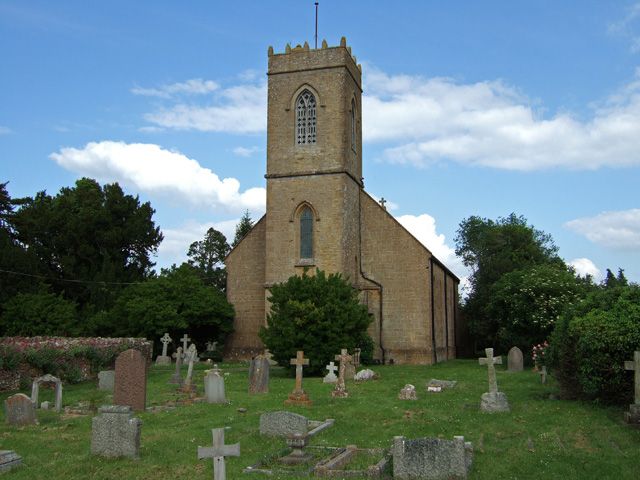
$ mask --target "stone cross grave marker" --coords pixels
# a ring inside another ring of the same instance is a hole
[[[188,342],[192,340],[187,336],[186,332],[180,340],[182,342],[183,346],[182,350],[184,355],[186,355],[188,351]]]
[[[156,358],[156,365],[171,365],[171,358],[167,354],[167,350],[168,344],[173,341],[167,332],[163,337],[161,337],[160,341],[163,345],[162,350],[162,354]]]
[[[226,403],[224,379],[217,365],[214,365],[214,370],[208,370],[204,378],[204,382],[205,396],[208,403]]]
[[[485,348],[486,358],[479,358],[479,365],[487,365],[488,369],[489,383],[489,392],[485,393],[481,396],[481,403],[480,407],[482,411],[490,413],[497,412],[502,412],[510,410],[506,395],[502,392],[498,391],[496,375],[494,364],[502,364],[502,359],[500,356],[493,358],[493,348]]]
[[[332,392],[332,397],[345,398],[349,395],[346,389],[345,380],[345,373],[347,365],[352,361],[352,356],[348,354],[347,349],[341,349],[341,354],[335,356],[335,360],[340,361],[339,373],[335,388]]]
[[[634,351],[634,361],[625,361],[624,364],[625,370],[629,370],[634,371],[634,404],[630,405],[630,409],[629,412],[625,412],[625,420],[629,423],[640,424],[640,351]]]
[[[182,347],[178,347],[176,352],[172,355],[176,358],[176,368],[175,372],[170,379],[168,383],[173,384],[182,385],[183,382],[180,371],[182,363]]]
[[[495,357],[493,355],[493,348],[485,348],[486,357],[479,358],[479,365],[488,365],[489,391],[490,393],[494,393],[498,392],[497,382],[495,369],[494,364],[502,364],[502,360],[501,356]]]
[[[213,445],[212,447],[202,447],[198,446],[198,459],[200,460],[208,458],[213,458],[213,476],[214,480],[226,480],[225,457],[233,456],[240,457],[240,444],[226,445],[224,443],[224,428],[212,429]]]
[[[183,390],[187,392],[191,392],[195,390],[194,385],[192,385],[193,367],[195,359],[197,355],[197,349],[195,345],[191,343],[185,360],[188,361],[188,368],[186,377],[183,386]]]
[[[217,346],[218,342],[216,341],[207,341],[206,344],[207,352],[212,352],[216,351]]]
[[[511,372],[518,372],[523,371],[523,353],[516,345],[509,350],[507,359],[508,371]]]
[[[36,408],[38,408],[39,403],[38,399],[39,395],[39,388],[41,383],[55,383],[55,411],[60,413],[62,405],[62,383],[60,379],[50,374],[45,375],[37,378],[33,381],[32,385],[32,389],[31,400]]]
[[[303,366],[309,365],[309,359],[304,359],[304,351],[297,351],[296,358],[290,359],[290,364],[296,366],[296,374],[295,389],[289,394],[288,398],[285,402],[285,405],[297,404],[310,406],[312,404],[302,386],[303,370]]]
[[[323,383],[334,383],[337,381],[337,377],[335,373],[338,369],[339,368],[335,365],[333,361],[332,361],[325,367],[329,372],[323,379]]]
[[[24,394],[18,393],[7,398],[4,403],[5,407],[5,420],[7,424],[19,426],[37,424],[36,414],[34,405],[30,398]]]
[[[144,411],[146,404],[146,362],[140,351],[133,349],[129,349],[119,354],[115,363],[115,371],[114,404],[122,406],[130,406],[135,411]]]
[[[269,375],[270,365],[267,357],[261,354],[254,357],[251,361],[249,375],[249,381],[248,392],[251,394],[255,394],[268,393],[269,389]]]

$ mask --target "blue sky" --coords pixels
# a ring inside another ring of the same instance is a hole
[[[624,268],[628,277],[640,282],[640,5],[639,1],[414,1],[388,2],[321,0],[318,35],[332,46],[344,35],[363,68],[363,166],[366,190],[389,201],[390,211],[462,278],[467,273],[453,253],[455,232],[461,220],[471,215],[495,218],[516,212],[553,237],[565,261],[598,278],[606,268]],[[286,44],[314,43],[314,1],[166,2],[0,1],[0,179],[15,198],[44,190],[52,194],[84,175],[106,182],[118,181],[126,190],[152,202],[165,237],[157,262],[160,267],[183,260],[189,243],[201,238],[210,225],[232,236],[235,223],[246,207],[256,220],[264,211],[267,47],[283,52]]]

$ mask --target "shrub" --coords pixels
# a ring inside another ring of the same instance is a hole
[[[259,333],[260,337],[279,364],[288,367],[290,359],[296,357],[296,350],[304,350],[306,358],[310,358],[310,364],[307,370],[308,374],[321,374],[325,366],[343,347],[352,350],[357,347],[362,349],[362,359],[370,358],[373,344],[366,331],[371,321],[367,308],[358,301],[358,291],[354,288],[339,274],[325,275],[324,271],[316,270],[315,275],[308,275],[306,271],[302,276],[292,276],[286,282],[272,286],[270,292],[271,311],[267,318],[267,328],[263,327]]]
[[[66,335],[71,334],[77,319],[76,304],[54,294],[46,293],[24,293],[16,295],[6,302],[0,322],[0,332],[6,336]]]

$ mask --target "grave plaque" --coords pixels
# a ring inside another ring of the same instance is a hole
[[[146,406],[146,361],[140,352],[134,349],[130,349],[121,353],[117,358],[115,364],[114,404],[121,406],[130,406],[135,411],[144,411]]]

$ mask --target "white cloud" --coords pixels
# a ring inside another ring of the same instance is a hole
[[[638,2],[627,8],[627,13],[621,20],[609,24],[608,29],[609,33],[619,36],[626,39],[630,42],[630,50],[632,53],[636,53],[640,52],[640,25],[640,2]]]
[[[249,157],[251,156],[255,153],[259,152],[262,148],[254,146],[252,147],[244,147],[240,146],[235,148],[231,151],[237,156],[244,157]]]
[[[7,127],[1,126],[0,127],[0,135],[7,135],[12,133],[12,130]]]
[[[194,130],[210,132],[219,132],[249,134],[262,133],[266,131],[267,112],[267,87],[265,82],[255,85],[248,84],[235,86],[222,89],[213,96],[212,103],[208,105],[197,105],[181,103],[146,114],[144,118],[156,126],[180,130]]]
[[[616,249],[633,250],[640,250],[640,209],[630,209],[622,211],[612,211],[604,212],[592,217],[579,218],[565,223],[566,227],[584,236],[591,241],[602,246],[609,247]]]
[[[399,205],[396,203],[385,199],[385,203],[384,207],[389,211],[393,211],[398,209]],[[379,197],[369,192],[367,192],[376,202],[380,203],[380,200],[385,197]]]
[[[137,86],[131,89],[131,92],[136,95],[157,97],[162,98],[170,98],[175,95],[185,94],[188,95],[203,95],[217,90],[220,86],[215,82],[210,80],[196,79],[191,79],[184,82],[165,85],[155,88],[145,88]]]
[[[578,275],[584,277],[591,275],[595,281],[599,281],[602,277],[601,271],[596,266],[590,259],[586,258],[576,258],[567,263],[568,265],[573,267]]]
[[[152,194],[163,194],[178,197],[193,204],[237,212],[246,209],[254,211],[265,211],[266,193],[265,188],[251,188],[240,193],[240,182],[234,178],[220,179],[215,173],[179,152],[166,150],[155,144],[127,144],[123,142],[103,141],[89,143],[83,148],[62,148],[58,153],[53,153],[49,156],[63,167],[79,174],[93,177],[103,181],[116,181],[134,186],[138,190]]]
[[[558,167],[574,169],[594,169],[606,167],[640,166],[640,67],[631,82],[594,109],[590,120],[582,121],[569,113],[559,113],[550,118],[545,118],[531,106],[530,101],[514,88],[497,81],[462,84],[448,78],[425,78],[417,76],[392,75],[370,68],[365,77],[367,96],[363,98],[363,133],[365,141],[392,144],[385,148],[383,156],[386,161],[424,167],[432,163],[449,160],[463,164],[513,170],[528,171]]]

